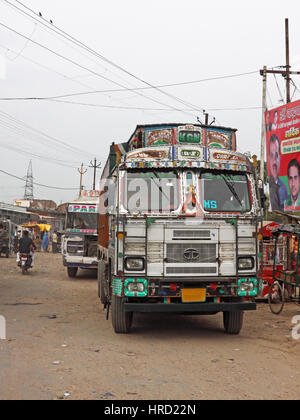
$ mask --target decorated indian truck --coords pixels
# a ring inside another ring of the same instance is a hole
[[[79,199],[73,201],[68,204],[67,209],[65,229],[62,246],[63,263],[67,268],[68,275],[72,278],[76,277],[78,269],[98,269],[97,252],[98,228],[98,213],[99,191],[84,191]]]
[[[107,163],[102,174],[99,219],[98,264],[98,288],[100,300],[107,308],[111,308],[113,326],[116,333],[128,333],[131,329],[134,312],[152,313],[213,314],[223,312],[224,328],[227,333],[238,334],[242,328],[244,311],[256,309],[255,298],[258,293],[258,219],[260,206],[254,169],[247,156],[236,151],[236,129],[190,124],[138,125],[128,142],[111,146]]]

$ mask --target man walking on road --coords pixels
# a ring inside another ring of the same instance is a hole
[[[52,235],[52,250],[53,254],[56,254],[58,251],[58,236],[56,231],[54,231],[54,233]]]

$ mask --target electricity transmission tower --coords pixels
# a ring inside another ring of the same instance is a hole
[[[33,191],[33,176],[32,165],[32,161],[30,161],[29,166],[27,172],[25,188],[24,199],[31,200],[35,199],[34,198]]]

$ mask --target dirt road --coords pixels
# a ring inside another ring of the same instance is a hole
[[[300,357],[300,341],[292,338],[292,317],[300,313],[300,307],[289,303],[280,316],[272,315],[266,304],[260,304],[257,311],[246,313],[243,330],[239,336],[224,335],[221,314],[213,316],[154,315],[140,314],[135,317],[133,332],[129,335],[116,335],[97,298],[97,281],[93,272],[81,272],[77,279],[69,279],[62,265],[60,256],[37,254],[35,269],[27,276],[22,276],[13,259],[0,259],[0,315],[5,316],[7,324],[7,340],[0,340],[0,399],[86,399],[129,400],[152,399],[162,400],[239,399],[299,399]]]

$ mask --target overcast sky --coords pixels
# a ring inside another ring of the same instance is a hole
[[[94,156],[105,165],[110,143],[127,141],[137,124],[173,122],[196,122],[197,116],[203,120],[203,109],[207,110],[219,125],[238,128],[238,151],[260,155],[262,81],[258,71],[265,65],[271,68],[285,64],[285,18],[289,18],[291,63],[294,71],[300,70],[300,26],[298,20],[300,9],[300,0],[245,1],[157,0],[148,1],[142,0],[88,0],[84,2],[76,0],[0,0],[0,169],[21,178],[25,177],[30,159],[32,160],[34,181],[51,187],[79,188],[79,176],[77,169],[82,162],[87,166]],[[0,201],[11,203],[14,199],[23,197],[25,183],[0,172]],[[269,75],[268,80],[268,107],[273,108],[282,104],[281,97],[285,98],[284,78]],[[76,198],[77,190],[59,190],[35,186],[34,191],[35,198],[52,199],[58,203]],[[111,90],[48,100],[3,100],[3,98],[47,98],[86,92]],[[94,55],[67,40],[69,34],[99,54]],[[93,169],[89,169],[84,178],[84,186],[88,189],[92,188]],[[172,84],[181,84],[160,89],[129,90],[149,86],[141,81],[157,86]],[[200,80],[235,75],[245,73],[251,74],[205,81]],[[300,99],[300,94],[292,88],[293,100]],[[292,78],[300,90],[299,75]],[[52,19],[53,24],[49,30],[45,22]],[[38,18],[29,9],[37,13],[41,12],[43,18]],[[58,33],[59,29],[65,32],[63,38]]]

